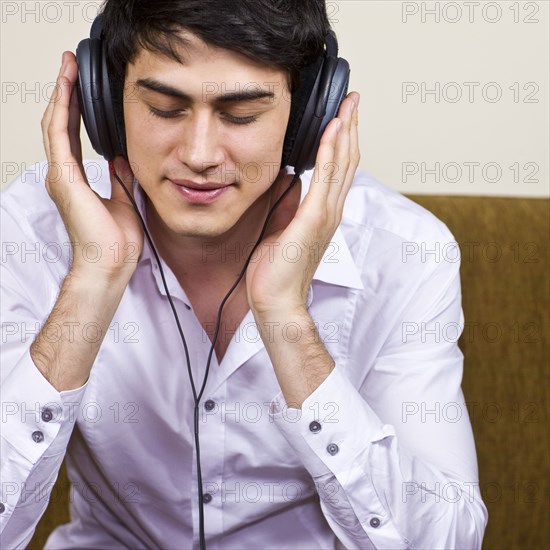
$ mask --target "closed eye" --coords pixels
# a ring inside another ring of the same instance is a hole
[[[257,121],[258,117],[254,115],[249,116],[245,117],[237,117],[224,113],[224,117],[228,122],[239,125],[243,125],[252,123],[256,121]]]
[[[224,119],[228,121],[229,123],[239,125],[243,125],[250,124],[257,121],[258,117],[255,115],[244,117],[236,117],[227,113],[222,113]],[[157,117],[165,119],[172,119],[177,118],[183,114],[183,110],[177,110],[165,111],[157,109],[151,106],[149,106],[150,113]]]
[[[175,118],[182,114],[182,111],[179,110],[167,111],[160,110],[153,107],[149,107],[150,113],[158,117],[168,119]]]

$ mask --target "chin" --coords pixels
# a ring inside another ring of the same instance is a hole
[[[210,224],[205,224],[197,223],[193,224],[185,223],[185,224],[174,222],[168,226],[171,232],[181,237],[196,238],[216,238],[224,234],[229,228],[218,226],[213,226]]]

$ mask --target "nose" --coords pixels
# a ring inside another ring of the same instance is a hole
[[[205,109],[191,113],[183,125],[181,140],[178,149],[178,156],[179,160],[195,173],[200,174],[207,170],[220,166],[224,161],[225,155],[217,122],[215,116],[209,110]]]

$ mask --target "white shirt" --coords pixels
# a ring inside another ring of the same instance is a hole
[[[250,310],[239,326],[219,366],[214,353],[200,420],[201,462],[204,491],[212,496],[205,506],[206,548],[367,548],[390,549],[480,548],[488,514],[480,496],[474,441],[461,387],[463,356],[456,342],[463,328],[458,248],[448,228],[428,211],[359,170],[346,200],[343,219],[311,283],[307,308],[336,367],[298,411],[286,405]],[[196,473],[193,446],[193,402],[182,345],[148,242],[83,388],[58,393],[33,365],[28,348],[51,311],[69,264],[70,243],[59,214],[44,187],[45,163],[29,169],[2,194],[2,312],[1,547],[25,548],[42,513],[65,455],[72,486],[70,494],[71,522],[54,530],[45,548],[198,548],[198,523]],[[163,264],[187,342],[195,380],[201,381],[211,343],[171,270]],[[96,161],[85,164],[93,187],[104,197],[111,193],[106,163]],[[98,337],[95,326],[79,327],[91,339]],[[303,199],[313,173],[303,175]],[[144,209],[143,197],[136,186],[140,208]]]

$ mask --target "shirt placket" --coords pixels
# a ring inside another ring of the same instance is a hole
[[[212,393],[206,390],[199,406],[199,439],[200,445],[205,535],[210,549],[218,548],[219,535],[223,533],[223,521],[222,517],[223,501],[223,477],[225,454],[226,423],[223,418],[226,395],[226,384],[222,384]],[[193,499],[192,505],[194,524],[194,546],[199,549],[199,539],[198,480],[195,448],[195,456],[192,487]]]

